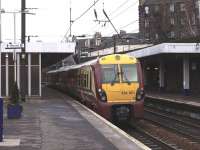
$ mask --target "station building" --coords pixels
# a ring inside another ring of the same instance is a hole
[[[46,67],[59,61],[66,57],[70,54],[74,53],[75,49],[75,44],[73,43],[48,43],[37,42],[33,43],[27,43],[26,46],[26,52],[24,56],[22,57],[20,49],[15,48],[15,50],[11,48],[8,48],[8,44],[6,43],[1,43],[0,60],[0,97],[9,97],[11,93],[11,91],[14,81],[16,81],[21,92],[25,92],[23,93],[28,97],[41,96],[42,94],[42,83],[43,79],[42,75],[43,69],[44,71]],[[24,61],[23,65],[22,61]]]
[[[152,91],[164,91],[172,93],[182,93],[186,95],[191,94],[198,94],[200,91],[200,79],[199,81],[200,73],[200,47],[199,43],[164,43],[161,44],[145,48],[131,52],[129,54],[136,57],[140,59],[142,65],[144,76],[144,81],[146,89]]]

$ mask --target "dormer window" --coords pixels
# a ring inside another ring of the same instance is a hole
[[[90,45],[90,39],[87,39],[85,42],[85,47],[88,47],[89,49]]]
[[[96,46],[100,46],[101,44],[101,38],[97,38],[95,42]]]

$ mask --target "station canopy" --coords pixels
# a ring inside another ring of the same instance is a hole
[[[200,43],[164,43],[156,45],[141,49],[137,50],[127,53],[128,54],[137,58],[140,58],[154,55],[161,54],[172,54],[176,53],[183,54],[195,54],[200,53]]]
[[[67,42],[60,43],[62,42],[54,43],[37,42],[27,42],[26,45],[26,52],[29,53],[74,53],[75,51],[75,44],[74,42],[70,42],[66,43]],[[1,46],[1,52],[6,53],[12,53],[14,49],[17,52],[21,52],[21,47],[24,45],[18,44],[6,43],[2,43]]]

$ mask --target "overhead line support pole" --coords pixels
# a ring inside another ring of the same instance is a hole
[[[25,37],[26,29],[26,12],[25,14],[26,6],[26,0],[21,0],[21,39],[22,49],[22,53],[25,53],[25,43],[26,45],[25,41],[26,43],[25,39],[26,35]]]
[[[103,12],[106,17],[114,29],[117,34],[118,38],[123,42],[123,40],[119,34],[117,30],[111,21],[104,9],[103,8]],[[113,37],[114,43],[114,55],[116,52],[116,37],[115,36]]]
[[[21,75],[20,80],[22,83],[20,89],[21,93],[21,97],[22,101],[25,101],[25,93],[26,89],[25,91],[26,85],[25,87],[26,81],[22,80],[22,76],[26,74],[26,65],[25,67],[26,63],[25,65],[26,61],[25,62],[26,58],[26,54],[25,56],[26,48],[26,11],[25,13],[26,9],[26,0],[21,0]]]
[[[70,9],[70,36],[71,38],[71,34],[72,30],[71,32],[72,25],[71,12],[71,6]]]

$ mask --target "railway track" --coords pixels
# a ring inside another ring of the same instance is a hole
[[[200,127],[199,120],[196,120],[183,117],[170,113],[165,113],[158,110],[153,109],[149,108],[145,108],[145,120],[147,120],[165,128],[172,130],[172,131],[182,135],[191,140],[192,142],[200,144]]]
[[[137,139],[153,150],[177,150],[178,148],[177,146],[173,144],[169,144],[163,141],[158,137],[156,137],[152,135],[149,134],[149,133],[142,129],[138,127],[136,127],[132,125],[128,125],[124,126],[118,126],[130,135]]]

